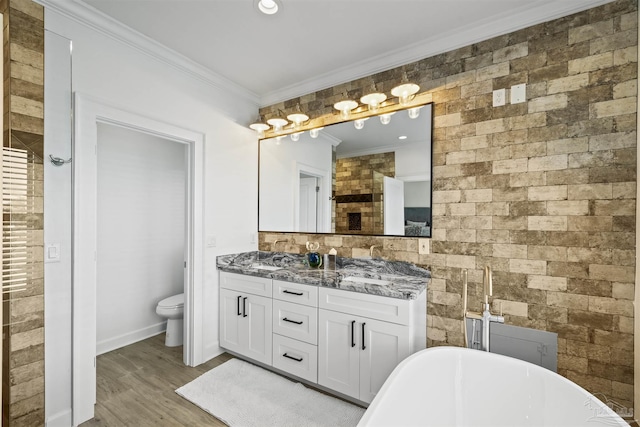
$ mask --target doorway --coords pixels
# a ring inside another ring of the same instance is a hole
[[[318,225],[317,220],[318,214],[317,210],[318,204],[318,193],[320,189],[319,178],[301,173],[300,176],[300,211],[299,216],[300,232],[311,232],[316,233],[318,230]]]
[[[325,171],[297,162],[296,162],[294,170],[295,175],[293,181],[295,185],[293,190],[294,220],[294,231],[299,232],[326,233],[330,231],[331,210],[330,196],[331,186],[330,171]]]
[[[186,239],[184,253],[184,322],[185,328],[183,360],[186,365],[195,366],[203,362],[202,323],[203,307],[196,303],[203,300],[203,200],[204,172],[203,168],[204,138],[202,134],[178,127],[130,112],[121,107],[109,105],[75,93],[75,134],[73,170],[73,260],[73,325],[72,376],[73,424],[77,425],[93,417],[96,398],[97,298],[97,248],[97,183],[98,127],[104,125],[113,126],[161,138],[182,144],[186,151],[186,166],[185,217]]]
[[[155,313],[157,302],[167,297],[184,293],[184,267],[187,232],[185,217],[187,184],[187,146],[183,143],[138,131],[98,122],[97,170],[97,356],[162,333],[167,321]]]

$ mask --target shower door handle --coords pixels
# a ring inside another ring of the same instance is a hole
[[[242,315],[243,317],[247,317],[248,315],[246,313],[246,303],[247,297],[244,297],[243,300],[243,304]]]

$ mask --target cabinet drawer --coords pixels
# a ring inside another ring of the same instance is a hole
[[[311,344],[317,344],[317,308],[305,306],[277,300],[273,300],[273,332],[281,335],[299,340]]]
[[[220,272],[220,287],[223,288],[245,293],[268,297],[271,297],[272,293],[272,279],[232,273],[226,272]]]
[[[273,336],[273,366],[276,368],[317,384],[317,346],[302,342],[275,334]]]
[[[325,288],[319,288],[319,308],[360,316],[404,325],[408,325],[410,320],[410,301],[401,299],[385,297],[355,292]]]
[[[273,298],[279,300],[292,302],[309,306],[316,307],[318,306],[318,287],[316,286],[273,280]]]

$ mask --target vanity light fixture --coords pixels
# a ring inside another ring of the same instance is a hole
[[[294,128],[299,128],[301,124],[309,120],[309,116],[305,114],[301,113],[295,113],[287,116],[287,119],[294,123]]]
[[[276,14],[279,8],[277,2],[274,0],[260,0],[258,3],[258,7],[261,12],[268,15],[271,15]]]
[[[405,83],[394,87],[391,91],[392,95],[399,98],[400,105],[405,106],[414,98],[415,94],[419,91],[420,87],[416,84],[412,83]]]
[[[367,118],[359,119],[354,121],[354,127],[359,130],[364,128],[364,122],[369,119],[368,116]]]
[[[319,127],[310,130],[310,134],[311,138],[317,138],[319,134],[320,130],[321,130],[325,127]]]
[[[258,122],[249,125],[249,127],[257,132],[259,138],[263,138],[264,136],[264,132],[270,128],[270,126],[266,124]]]
[[[353,109],[357,108],[358,104],[356,101],[350,100],[343,100],[345,101],[340,101],[334,104],[334,108],[340,111],[341,115],[341,117],[345,120],[349,118],[350,114]]]
[[[292,133],[290,136],[292,141],[296,142],[299,141],[300,137],[301,134],[305,132],[295,132],[297,133]]]
[[[381,124],[386,125],[390,123],[391,119],[391,116],[396,113],[394,112],[390,112],[392,113],[381,114],[380,117],[379,115]]]
[[[368,106],[368,110],[372,112],[376,112],[379,108],[382,103],[387,99],[386,95],[382,93],[371,93],[361,97],[360,101]]]
[[[407,110],[408,116],[409,118],[414,119],[418,118],[420,113],[420,109],[424,107],[422,106],[418,106],[420,107],[411,108]]]
[[[267,120],[267,123],[272,126],[273,126],[275,132],[281,132],[284,126],[285,126],[289,123],[287,120],[280,118],[274,118]]]

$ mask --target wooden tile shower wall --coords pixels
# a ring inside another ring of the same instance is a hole
[[[11,275],[20,276],[24,286],[24,291],[4,295],[3,344],[3,405],[5,422],[12,426],[23,426],[44,425],[44,332],[43,199],[44,71],[44,12],[41,6],[29,0],[9,0],[1,3],[4,16],[4,102],[5,108],[3,148],[24,157],[26,169],[23,181],[25,192],[22,200],[5,198],[3,209],[3,261],[7,254],[6,249],[24,250],[25,261],[16,272],[14,265],[12,273],[6,273],[7,263],[3,262],[3,276]],[[24,247],[19,249],[15,247],[15,236],[11,235],[10,229],[21,229],[20,239]]]
[[[430,267],[433,275],[428,292],[428,345],[462,345],[461,320],[461,271],[469,270],[471,309],[480,310],[483,266],[490,265],[494,272],[495,300],[502,302],[506,323],[557,332],[559,337],[558,373],[629,408],[633,406],[633,308],[635,263],[637,61],[637,2],[622,0],[452,51],[371,76],[261,109],[265,119],[297,108],[326,123],[338,121],[331,104],[345,98],[358,99],[374,83],[387,94],[404,73],[431,95],[435,108],[432,255],[418,255],[417,239],[260,233],[260,249],[270,250],[274,238],[289,238],[284,250],[303,253],[305,240],[319,240],[323,251],[335,246],[341,256],[366,255],[370,245],[380,245],[384,258],[404,260]],[[527,83],[527,103],[492,108],[492,90]]]

